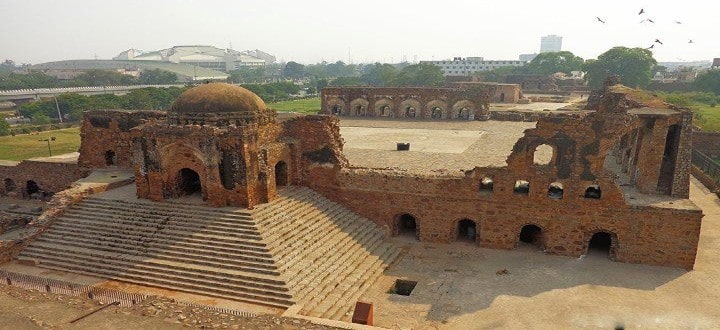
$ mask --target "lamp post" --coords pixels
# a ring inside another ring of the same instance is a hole
[[[55,141],[57,139],[53,136],[48,139],[41,139],[37,141],[43,142],[47,142],[48,152],[49,152],[49,156],[52,157],[52,153],[50,143],[51,141]]]

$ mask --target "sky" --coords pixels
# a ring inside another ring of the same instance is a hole
[[[366,0],[361,1],[323,0],[284,1],[274,0],[176,0],[124,0],[0,0],[2,23],[0,38],[0,60],[10,59],[20,64],[75,59],[108,59],[129,48],[151,51],[179,45],[211,45],[239,50],[258,49],[274,54],[279,60],[309,63],[342,61],[355,63],[450,59],[454,57],[480,56],[490,60],[517,60],[519,54],[539,52],[540,36],[552,34],[563,36],[563,48],[588,60],[615,46],[648,48],[656,38],[665,44],[653,47],[654,56],[659,61],[678,61],[709,60],[720,55],[720,39],[717,34],[720,9],[720,0],[653,1],[615,0],[593,1],[582,0],[444,1]],[[655,23],[639,22],[650,17]],[[602,18],[607,24],[597,22],[596,17]],[[642,7],[647,14],[637,15]]]

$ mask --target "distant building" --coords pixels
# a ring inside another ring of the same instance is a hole
[[[57,77],[59,79],[73,79],[77,76],[90,70],[98,70],[115,71],[124,74],[138,77],[142,71],[158,69],[176,74],[179,82],[186,82],[216,80],[225,80],[229,77],[227,73],[189,64],[154,61],[124,60],[117,59],[113,60],[70,60],[44,63],[30,66],[25,69],[28,71],[37,71]]]
[[[541,42],[540,53],[553,52],[557,52],[561,51],[562,45],[562,37],[555,35],[549,35],[541,37]]]
[[[275,61],[275,57],[259,50],[250,50],[242,52],[230,49],[223,49],[212,46],[198,45],[190,45],[188,46],[176,46],[169,48],[151,52],[143,52],[136,49],[130,49],[121,53],[112,59],[117,60],[135,60],[165,62],[186,64],[226,72],[238,69],[242,67],[255,67],[273,63]]]
[[[533,53],[531,54],[520,54],[519,56],[519,60],[525,62],[529,62],[533,60],[538,54],[537,53]]]
[[[470,57],[464,58],[460,57],[456,57],[451,60],[429,61],[420,61],[420,63],[429,63],[440,67],[444,76],[468,76],[478,72],[494,70],[498,68],[512,66],[517,67],[522,66],[527,62],[516,60],[486,60],[482,57]]]
[[[716,69],[716,68],[720,68],[720,58],[714,58],[711,68]]]

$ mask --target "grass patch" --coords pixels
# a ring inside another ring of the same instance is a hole
[[[49,142],[53,155],[58,155],[77,151],[80,145],[80,141],[79,128],[68,128],[59,130],[39,132],[38,134],[25,134],[13,136],[6,136],[0,137],[0,159],[18,161],[36,157],[45,157],[49,156],[47,142],[38,140],[49,139],[54,136],[57,140]]]
[[[699,127],[706,131],[720,131],[720,106],[713,107],[709,105],[700,103],[697,103],[690,106],[695,114],[694,124]]]
[[[302,99],[283,101],[271,103],[268,104],[269,107],[278,111],[279,112],[296,112],[304,114],[316,114],[320,111],[321,103],[319,98],[310,98],[306,99]]]

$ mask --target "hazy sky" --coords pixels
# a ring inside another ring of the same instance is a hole
[[[175,45],[204,44],[227,48],[231,42],[234,50],[260,49],[276,55],[279,60],[313,63],[323,60],[361,62],[414,60],[446,59],[455,56],[481,56],[487,59],[517,59],[518,54],[538,52],[541,35],[554,34],[563,36],[563,48],[585,58],[593,58],[614,46],[649,47],[657,37],[665,44],[655,46],[654,55],[659,61],[706,60],[720,56],[720,39],[718,35],[720,4],[718,0],[653,1],[615,0],[593,1],[582,0],[566,1],[515,0],[509,1],[425,1],[383,0],[346,1],[304,0],[287,1],[269,0],[202,1],[134,0],[0,0],[2,27],[0,35],[0,60],[12,59],[19,63],[34,63],[70,59],[110,58],[127,49],[157,50]],[[652,18],[657,23],[639,23],[644,18]],[[597,22],[596,16],[603,18],[608,24]],[[641,8],[645,9],[646,15],[636,15]]]

